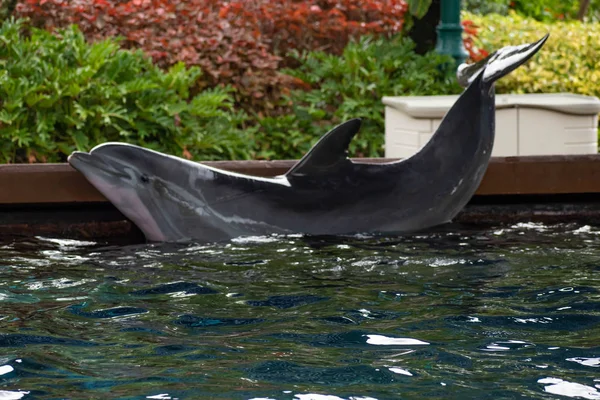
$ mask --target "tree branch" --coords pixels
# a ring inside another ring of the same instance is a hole
[[[590,4],[590,0],[581,0],[580,3],[579,12],[578,10],[577,19],[581,21],[582,21],[584,17],[588,10]]]

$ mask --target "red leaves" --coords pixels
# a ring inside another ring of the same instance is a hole
[[[231,84],[237,89],[236,98],[245,106],[258,111],[272,109],[283,88],[293,84],[290,78],[278,73],[281,68],[290,65],[290,60],[280,58],[293,48],[301,51],[320,49],[340,54],[350,38],[369,33],[374,33],[388,36],[401,31],[408,5],[403,0],[163,0],[21,0],[18,15],[30,17],[35,25],[51,29],[77,23],[88,39],[95,40],[117,36],[125,38],[122,43],[125,48],[141,48],[160,66],[167,67],[181,60],[189,65],[200,65],[203,71],[201,86]]]
[[[485,50],[476,46],[475,39],[477,35],[479,27],[471,20],[463,20],[462,23],[464,33],[463,42],[465,48],[469,54],[470,59],[474,61],[478,61],[488,56],[490,54]]]

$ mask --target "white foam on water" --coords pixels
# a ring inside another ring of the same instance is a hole
[[[393,372],[397,374],[400,374],[408,376],[413,376],[413,374],[407,370],[395,367],[390,367],[392,368],[387,368],[392,372]]]
[[[546,230],[547,228],[541,223],[525,222],[521,222],[512,226],[512,228],[531,229]]]
[[[358,233],[350,236],[350,237],[360,239],[371,239],[376,237],[375,235],[371,235],[367,233]]]
[[[512,349],[511,347],[506,345],[517,344],[525,345],[519,347],[528,347],[535,346],[532,344],[524,341],[518,340],[507,340],[505,341],[501,341],[492,343],[486,346],[487,347],[481,350],[486,351],[508,351]],[[527,359],[528,362],[531,359]]]
[[[506,351],[510,350],[510,347],[501,346],[496,344],[491,344],[486,346],[486,347],[487,348],[482,350],[489,351]]]
[[[436,258],[434,259],[428,263],[428,266],[433,267],[438,267],[451,266],[461,264],[465,264],[466,262],[465,260],[461,259],[454,259]]]
[[[552,319],[553,318],[548,317],[536,318],[516,318],[516,317],[512,319],[516,322],[524,324],[530,323],[547,324],[551,323]]]
[[[600,367],[600,357],[596,358],[575,357],[574,358],[570,358],[566,359],[568,361],[575,362],[585,366],[596,367]]]
[[[381,335],[369,334],[371,335],[363,335],[368,337],[367,342],[368,344],[377,345],[429,345],[430,343],[422,341],[417,339],[409,338],[394,338],[388,337]]]
[[[258,244],[267,243],[272,243],[280,241],[283,238],[280,236],[275,235],[271,236],[245,236],[233,238],[232,237],[231,241],[238,244],[249,244],[254,243]]]
[[[47,238],[39,236],[34,237],[39,240],[53,243],[58,245],[62,247],[79,247],[95,245],[97,242],[88,241],[84,241],[68,239],[63,239]]]
[[[76,301],[88,299],[88,296],[77,296],[75,297],[62,297],[56,298],[56,301],[62,302],[65,301]]]
[[[294,396],[300,400],[345,400],[345,399],[332,395],[311,394],[297,394]]]
[[[0,367],[0,375],[3,375],[11,372],[15,370],[14,369],[12,366],[8,365],[3,365],[1,366]]]
[[[26,395],[30,393],[29,391],[10,391],[0,390],[0,400],[17,400],[22,398]]]
[[[567,381],[557,378],[547,377],[549,378],[543,378],[538,380],[538,383],[549,384],[543,388],[548,393],[559,395],[575,398],[580,398],[594,400],[600,399],[600,393],[596,388],[577,383]]]
[[[587,225],[585,225],[581,227],[572,231],[572,233],[577,234],[586,233],[590,233],[596,235],[600,234],[600,231],[594,230],[592,230],[591,226]]]

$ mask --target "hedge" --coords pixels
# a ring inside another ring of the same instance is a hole
[[[289,51],[287,58],[292,68],[278,70],[277,75],[297,84],[296,88],[284,86],[278,95],[270,98],[278,113],[266,113],[259,107],[249,107],[250,114],[235,107],[234,89],[226,83],[228,74],[221,75],[222,82],[208,87],[200,68],[176,63],[163,72],[143,52],[119,50],[120,43],[113,39],[89,43],[77,28],[72,27],[53,35],[43,30],[31,29],[28,35],[21,21],[4,23],[0,32],[0,161],[63,161],[73,149],[88,149],[94,145],[109,140],[129,141],[170,153],[196,159],[299,158],[327,130],[348,118],[364,117],[363,129],[351,146],[352,156],[383,156],[384,123],[381,97],[388,95],[434,95],[460,92],[449,58],[432,53],[421,56],[414,53],[414,45],[408,38],[366,35],[350,40],[339,55],[326,51]],[[511,12],[506,16],[492,15],[480,16],[469,13],[463,15],[473,47],[492,50],[508,45],[534,41],[550,30],[551,36],[543,51],[533,60],[498,82],[498,92],[533,93],[565,91],[600,96],[600,70],[597,56],[600,52],[598,23],[558,22],[549,25],[523,18]],[[219,58],[233,55],[217,51]]]
[[[188,68],[180,62],[165,72],[152,64],[151,60],[140,51],[120,51],[118,42],[113,39],[89,44],[75,25],[56,34],[34,28],[26,30],[23,21],[4,21],[0,29],[0,162],[64,161],[74,149],[88,150],[94,145],[107,141],[125,141],[189,158],[204,159],[247,158],[251,156],[252,142],[247,139],[252,129],[241,130],[247,118],[243,112],[234,111],[231,90],[226,87],[215,87],[195,94],[191,92],[201,74],[199,67]]]
[[[530,18],[549,23],[559,20],[574,20],[578,19],[581,5],[586,1],[542,0],[463,0],[463,9],[470,12],[478,14],[488,14],[492,13],[506,15],[510,10],[514,10],[518,14],[526,18]],[[600,22],[600,0],[588,0],[584,16],[587,21]]]
[[[557,21],[550,24],[522,17],[514,12],[510,12],[507,16],[492,14],[481,16],[464,12],[463,18],[471,20],[480,27],[478,38],[481,46],[487,49],[497,49],[507,45],[516,45],[535,41],[549,31],[550,36],[544,47],[534,59],[497,82],[497,91],[501,93],[546,93],[567,92],[600,97],[600,23],[584,23],[577,21]]]
[[[197,91],[196,83],[202,74],[197,65],[187,69],[181,62],[164,72],[157,67],[140,51],[121,50],[114,38],[90,44],[76,26],[52,34],[44,30],[26,28],[23,21],[6,21],[0,29],[0,162],[63,161],[74,149],[87,150],[98,143],[117,140],[140,144],[157,150],[198,160],[264,158],[290,159],[302,156],[318,138],[333,126],[349,118],[365,117],[364,126],[351,148],[353,156],[378,156],[383,154],[383,106],[380,98],[385,95],[421,95],[459,92],[449,58],[432,53],[421,56],[414,53],[414,42],[399,36],[389,39],[364,36],[358,41],[351,40],[339,56],[320,51],[290,53],[299,67],[283,71],[291,78],[303,83],[303,88],[290,91],[280,99],[280,107],[290,112],[280,115],[261,115],[258,111],[250,115],[236,109],[228,85]]]
[[[300,67],[284,71],[305,83],[309,88],[294,90],[286,98],[292,108],[292,113],[282,116],[259,119],[261,129],[257,134],[257,156],[264,158],[297,158],[302,156],[321,135],[338,123],[356,117],[364,118],[360,134],[350,144],[350,156],[375,157],[384,156],[384,107],[381,100],[383,96],[434,95],[460,93],[462,89],[457,85],[453,61],[448,57],[431,52],[422,56],[415,53],[414,44],[410,39],[398,36],[390,40],[363,36],[360,40],[349,42],[341,57],[323,52],[294,53]]]
[[[348,41],[366,33],[382,35],[388,37],[402,31],[407,4],[402,0],[217,0],[19,0],[16,16],[30,18],[35,26],[49,30],[77,24],[88,40],[96,41],[118,36],[123,37],[122,46],[128,49],[142,49],[163,69],[182,61],[188,66],[200,66],[204,73],[197,83],[200,89],[220,84],[233,86],[236,103],[245,109],[267,114],[278,113],[279,99],[295,82],[278,71],[287,65],[287,51],[295,49],[302,51],[325,49],[332,53],[340,54]]]

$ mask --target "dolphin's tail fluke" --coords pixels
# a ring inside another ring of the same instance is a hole
[[[535,43],[516,46],[509,46],[501,48],[482,60],[472,64],[460,64],[457,70],[457,78],[460,85],[466,87],[483,71],[482,81],[486,83],[491,84],[502,77],[513,71],[528,60],[538,52],[548,38],[549,34],[547,34]]]

